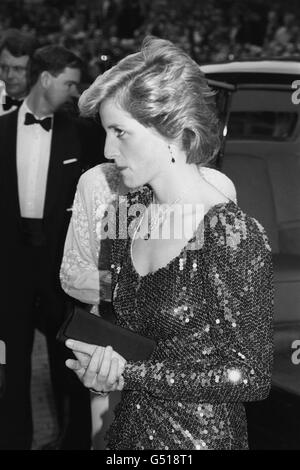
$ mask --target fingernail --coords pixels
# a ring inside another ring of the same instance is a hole
[[[65,344],[67,345],[65,346],[72,347],[73,345],[73,341],[71,340],[67,340]]]

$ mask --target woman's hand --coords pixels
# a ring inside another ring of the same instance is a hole
[[[112,349],[110,346],[106,347],[106,348],[73,340],[67,340],[66,345],[68,347],[73,351],[77,359],[78,360],[68,359],[65,364],[76,373],[78,377],[86,387],[101,392],[107,392],[117,390],[122,390],[124,385],[124,380],[122,376],[125,366],[126,360]]]

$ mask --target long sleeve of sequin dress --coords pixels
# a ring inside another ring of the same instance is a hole
[[[199,246],[193,244],[193,249],[186,248],[165,267],[141,278],[135,270],[127,249],[124,258],[119,256],[116,242],[115,261],[115,309],[119,314],[119,324],[156,339],[157,347],[148,361],[127,364],[124,375],[125,383],[123,400],[119,407],[116,419],[118,430],[113,426],[111,432],[111,443],[116,448],[203,449],[247,449],[247,430],[243,402],[263,399],[268,395],[271,379],[272,347],[273,286],[270,248],[264,230],[256,220],[247,216],[233,202],[213,207],[205,216],[203,227],[197,228],[204,231],[203,243]],[[127,429],[121,424],[125,418]],[[133,428],[128,422],[134,422]]]

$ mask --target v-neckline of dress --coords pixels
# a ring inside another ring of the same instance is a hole
[[[211,213],[217,212],[222,210],[233,205],[236,206],[236,203],[230,200],[229,201],[216,204],[211,207],[204,215],[204,216],[197,226],[192,236],[182,248],[178,254],[174,257],[165,265],[160,267],[153,271],[150,271],[144,275],[141,275],[136,268],[134,264],[132,253],[132,246],[133,238],[129,243],[129,253],[130,263],[133,271],[140,281],[154,276],[158,273],[162,271],[170,268],[176,261],[183,256],[186,251],[188,246],[195,241],[197,235],[203,226],[204,234],[205,235],[206,224],[207,220],[209,220]],[[202,251],[204,247],[205,243],[205,237],[204,235],[203,242],[203,246],[198,250]]]

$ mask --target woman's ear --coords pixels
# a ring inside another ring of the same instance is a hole
[[[196,135],[193,129],[187,128],[186,127],[183,131],[182,138],[182,144],[184,149],[188,154],[190,150],[193,143],[194,143],[196,136]]]

